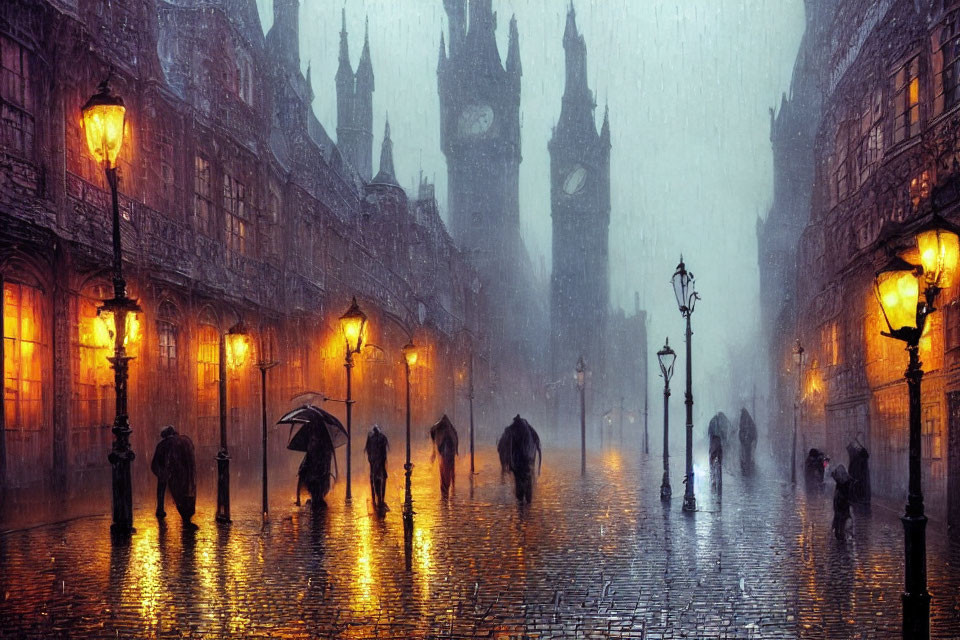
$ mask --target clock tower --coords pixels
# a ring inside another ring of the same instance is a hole
[[[524,304],[524,283],[530,282],[532,269],[520,236],[519,210],[520,117],[521,68],[516,18],[510,20],[509,43],[506,64],[502,63],[496,40],[497,17],[489,0],[444,0],[449,26],[449,56],[442,33],[438,67],[438,87],[441,117],[441,143],[448,167],[448,218],[451,235],[460,247],[469,254],[477,267],[490,304],[487,327],[495,344],[511,348],[529,344],[529,305]]]
[[[609,121],[606,112],[600,134],[596,130],[594,97],[587,83],[585,39],[578,31],[574,9],[571,3],[562,42],[565,51],[566,79],[560,116],[549,144],[551,164],[552,266],[550,299],[552,376],[554,380],[570,380],[579,357],[583,357],[589,371],[600,377],[605,370],[605,343],[609,303],[609,268],[608,245],[610,213],[610,140]]]

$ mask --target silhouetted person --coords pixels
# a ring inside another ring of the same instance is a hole
[[[757,439],[757,427],[749,412],[744,407],[741,412],[738,435],[740,443],[740,458],[741,470],[744,475],[748,475],[752,473],[754,468],[754,456]]]
[[[818,488],[823,484],[825,468],[829,458],[822,452],[815,448],[811,448],[805,461],[804,469],[806,486],[813,488]]]
[[[364,450],[367,456],[370,467],[370,478],[371,492],[374,509],[381,515],[388,510],[385,501],[385,490],[387,478],[387,469],[386,464],[389,445],[387,438],[378,425],[374,425],[368,434]]]
[[[440,471],[441,493],[445,498],[448,494],[450,487],[455,484],[455,458],[458,454],[458,435],[453,425],[447,416],[443,415],[441,419],[430,429],[431,438],[436,448],[436,452],[440,457]]]
[[[334,450],[329,436],[325,428],[318,427],[308,431],[307,450],[298,470],[297,504],[299,504],[299,495],[301,486],[306,488],[311,496],[311,504],[314,509],[326,509],[325,495],[330,491],[332,477],[331,466]]]
[[[506,460],[505,468],[513,474],[515,482],[515,493],[518,501],[528,503],[532,502],[533,472],[533,465],[539,454],[539,461],[542,465],[542,453],[538,434],[526,420],[517,415],[512,422],[504,431],[497,444],[502,465]]]
[[[722,469],[723,447],[727,436],[728,428],[730,424],[728,419],[723,412],[718,412],[711,420],[708,427],[709,445],[709,455],[711,483],[716,491],[722,491]]]
[[[869,504],[871,500],[871,484],[868,459],[869,455],[866,448],[858,442],[848,444],[847,449],[849,457],[849,474],[851,478],[850,495],[850,502],[856,504]]]
[[[161,432],[161,441],[157,444],[151,464],[151,470],[158,477],[157,494],[157,518],[165,518],[164,507],[166,491],[168,487],[186,528],[198,528],[190,521],[195,512],[196,494],[194,446],[190,438],[177,432],[173,426],[166,426]]]
[[[832,528],[837,540],[845,540],[846,521],[850,518],[850,500],[851,478],[844,466],[840,464],[833,471],[831,475],[836,482],[836,486],[833,501],[834,516],[832,524]]]

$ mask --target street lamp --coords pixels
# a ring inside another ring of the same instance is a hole
[[[111,531],[120,535],[134,532],[133,523],[131,464],[135,456],[130,445],[130,430],[127,406],[127,388],[130,357],[126,353],[128,323],[135,322],[134,316],[141,310],[136,300],[128,298],[126,283],[122,271],[122,254],[116,161],[122,146],[125,123],[125,107],[122,99],[111,91],[108,76],[81,109],[82,122],[90,154],[103,166],[112,197],[113,273],[114,297],[104,301],[97,313],[112,315],[114,326],[114,356],[109,358],[115,373],[115,418],[112,430],[115,438],[108,458],[112,466],[112,503],[113,511]]]
[[[418,353],[417,348],[411,340],[402,349],[405,367],[406,393],[406,455],[404,467],[405,473],[405,495],[403,509],[403,519],[409,519],[413,516],[411,485],[412,466],[411,459],[411,412],[410,389],[410,368],[415,365],[418,359]]]
[[[908,500],[901,520],[904,528],[905,560],[905,590],[902,598],[904,639],[925,639],[929,637],[929,614],[930,596],[926,588],[926,564],[925,531],[927,519],[924,513],[921,470],[922,454],[921,395],[922,365],[919,359],[919,344],[927,317],[935,311],[935,301],[940,291],[951,285],[956,272],[960,243],[955,227],[935,215],[932,220],[918,231],[916,239],[916,253],[908,252],[894,259],[878,272],[875,281],[875,290],[887,329],[882,335],[905,342],[910,362],[905,373],[909,397],[909,473]],[[911,264],[903,259],[913,257],[918,265]],[[925,300],[919,299],[922,285]]]
[[[686,467],[684,500],[682,509],[686,512],[692,512],[696,510],[696,502],[694,492],[694,482],[692,444],[693,416],[692,369],[691,342],[692,338],[691,319],[695,304],[699,297],[695,287],[695,278],[693,274],[687,271],[681,255],[680,262],[672,278],[672,282],[679,309],[686,322],[686,391],[685,395],[686,413]]]
[[[584,474],[586,469],[585,448],[585,383],[586,367],[582,356],[580,356],[576,365],[575,372],[576,383],[580,398],[580,416],[581,438],[581,473]]]
[[[265,522],[268,514],[268,476],[267,453],[267,371],[278,365],[279,361],[274,358],[274,345],[269,334],[261,330],[259,359],[257,365],[260,371],[261,387],[261,411],[262,443],[262,517]]]
[[[216,457],[217,463],[217,501],[216,522],[227,523],[231,522],[230,509],[229,457],[227,441],[227,378],[229,369],[237,369],[245,364],[249,350],[249,345],[246,327],[241,319],[225,333],[221,333],[219,344],[219,401],[220,447]]]
[[[798,429],[799,413],[801,411],[802,393],[802,373],[805,351],[799,338],[797,338],[793,351],[794,360],[797,366],[797,389],[795,397],[794,410],[794,420],[792,442],[791,483],[796,484],[796,479],[797,438]]]
[[[669,478],[669,398],[671,394],[669,384],[673,374],[676,357],[676,353],[669,345],[669,341],[667,337],[664,347],[657,354],[662,376],[664,380],[664,422],[663,445],[663,477],[660,492],[661,501],[671,500],[672,494]]]
[[[346,398],[345,402],[346,406],[347,449],[346,454],[346,501],[352,501],[351,480],[352,426],[352,404],[351,372],[353,365],[353,355],[360,352],[365,336],[367,317],[362,311],[357,303],[356,297],[353,297],[350,307],[340,318],[340,327],[345,340]]]

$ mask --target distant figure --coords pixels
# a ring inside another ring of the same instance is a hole
[[[844,466],[840,464],[833,471],[831,475],[836,483],[835,493],[833,500],[834,516],[832,524],[832,528],[837,540],[845,540],[846,523],[850,518],[850,500],[851,478]]]
[[[808,488],[818,488],[823,485],[825,468],[830,459],[824,453],[815,448],[811,448],[805,461],[804,469],[805,477],[805,482]]]
[[[157,504],[156,517],[165,518],[164,506],[166,489],[169,488],[177,509],[183,520],[185,527],[194,529],[199,528],[190,521],[195,512],[196,492],[194,447],[190,438],[177,432],[173,426],[165,426],[160,434],[162,440],[157,444],[151,464],[151,470],[158,479],[157,490]]]
[[[538,472],[542,463],[542,453],[538,434],[526,420],[517,415],[505,430],[498,441],[497,446],[503,468],[513,474],[515,482],[515,493],[518,501],[528,503],[532,502],[533,472],[533,465],[539,455]]]
[[[378,425],[374,425],[367,437],[365,449],[370,467],[370,478],[371,492],[374,509],[378,514],[383,515],[388,509],[385,500],[385,491],[387,476],[386,460],[389,446],[387,438]]]
[[[723,447],[726,440],[730,425],[729,420],[723,412],[718,412],[711,420],[708,427],[709,443],[709,456],[711,480],[711,484],[716,491],[722,492],[722,469]]]
[[[744,407],[741,412],[738,434],[740,443],[740,458],[741,470],[744,475],[749,475],[753,473],[754,467],[754,456],[757,439],[757,427],[750,413]]]
[[[441,493],[444,498],[448,496],[450,487],[455,484],[455,458],[458,454],[458,436],[455,428],[447,416],[443,415],[441,419],[430,429],[431,438],[436,448],[435,453],[440,455],[440,471]]]
[[[871,500],[871,484],[868,460],[869,455],[866,449],[858,440],[847,445],[849,460],[849,474],[851,478],[850,501],[854,504],[869,504]]]

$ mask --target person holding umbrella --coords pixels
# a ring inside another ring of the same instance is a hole
[[[347,434],[342,424],[335,416],[313,405],[305,405],[287,413],[279,420],[277,424],[291,424],[291,433],[294,425],[301,424],[301,428],[291,438],[287,446],[289,450],[306,452],[298,471],[297,502],[299,506],[300,488],[304,487],[310,492],[313,509],[326,509],[325,497],[331,486],[331,478],[336,479],[336,466],[335,449],[346,444]]]

